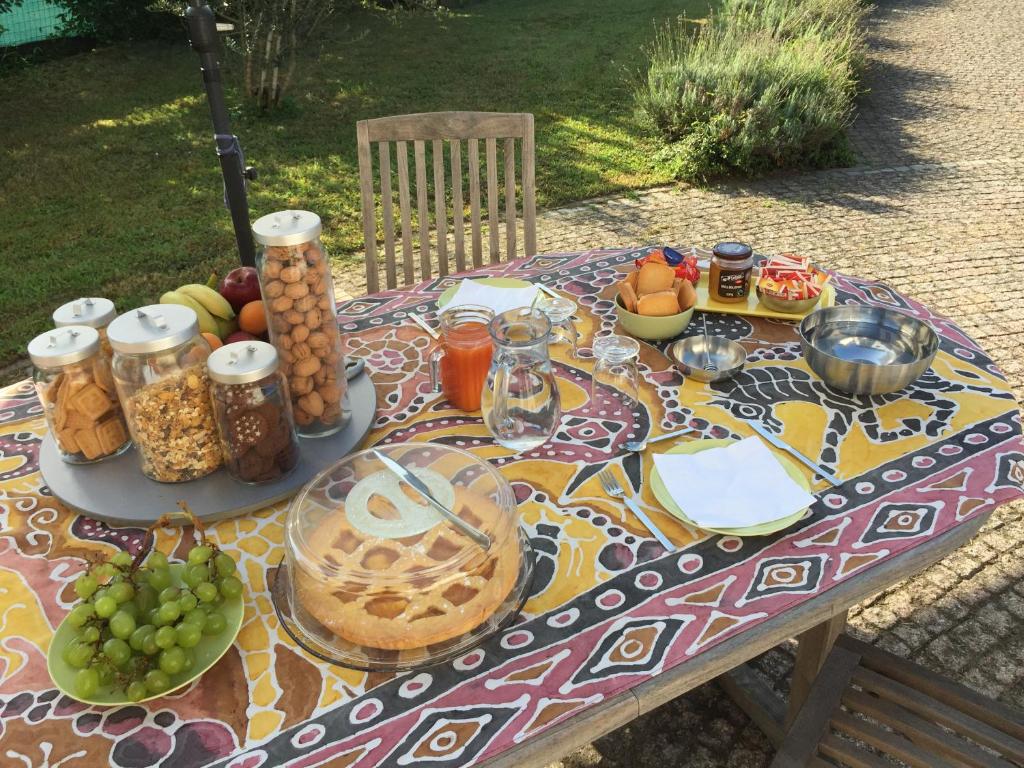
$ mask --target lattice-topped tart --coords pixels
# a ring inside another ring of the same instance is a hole
[[[520,534],[513,491],[495,469],[465,451],[430,443],[377,448],[413,472],[439,501],[492,540],[486,550],[437,512],[419,493],[401,481],[368,452],[352,455],[314,479],[292,503],[286,531],[287,560],[295,619],[315,626],[303,627],[324,646],[324,635],[335,635],[343,647],[399,653],[439,646],[467,636],[485,624],[493,629],[511,604],[518,608],[517,590],[524,590],[524,539]]]

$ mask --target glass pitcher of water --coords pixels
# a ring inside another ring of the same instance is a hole
[[[554,434],[561,417],[560,400],[548,350],[551,321],[540,310],[523,308],[508,311],[494,317],[489,326],[493,347],[493,356],[482,394],[481,409],[485,425],[498,443],[517,452],[524,452],[540,446]]]

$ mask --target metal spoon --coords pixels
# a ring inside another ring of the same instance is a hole
[[[710,356],[709,341],[706,326],[706,313],[701,312],[703,335],[704,347],[704,360],[703,369],[711,373],[719,372],[718,366],[711,362]]]
[[[676,438],[689,433],[696,432],[694,428],[687,427],[687,428],[646,440],[625,442],[624,446],[628,452],[643,452],[649,444]]]

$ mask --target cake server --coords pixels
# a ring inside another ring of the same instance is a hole
[[[426,485],[410,471],[398,462],[372,448],[370,453],[383,464],[390,471],[424,497],[442,516],[484,549],[488,550],[492,544],[489,536],[461,518],[433,496]]]

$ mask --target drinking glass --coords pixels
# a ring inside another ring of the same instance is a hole
[[[481,394],[491,361],[493,349],[489,324],[494,317],[493,310],[481,306],[463,305],[443,312],[440,316],[440,345],[430,356],[431,383],[434,391],[442,391],[447,399],[454,407],[467,412],[479,411],[481,407]]]
[[[485,425],[498,443],[517,452],[528,451],[545,443],[558,427],[561,413],[559,393],[550,360],[548,345],[552,322],[539,309],[515,309],[495,316],[489,325],[494,352],[482,394],[481,409]]]
[[[549,340],[549,347],[567,346],[570,359],[575,359],[577,355],[578,334],[574,325],[572,318],[577,309],[577,305],[569,299],[552,297],[543,302],[540,307],[551,323],[551,334]]]
[[[620,335],[611,334],[595,338],[592,347],[595,362],[591,383],[591,407],[596,416],[626,418],[639,404],[639,374],[637,364],[639,345],[635,339]]]

